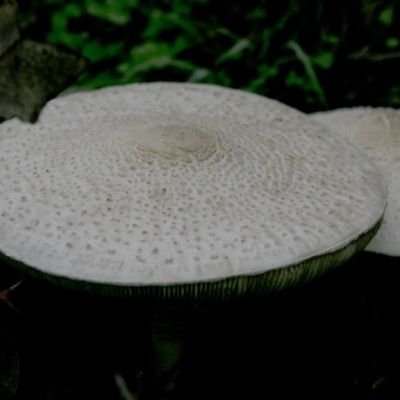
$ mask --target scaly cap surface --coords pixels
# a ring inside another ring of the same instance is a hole
[[[377,234],[365,249],[369,251],[394,256],[400,256],[400,138],[400,111],[394,109],[382,108],[357,107],[350,109],[340,109],[328,112],[317,113],[312,115],[317,121],[326,125],[342,135],[359,147],[372,159],[383,173],[388,185],[387,206],[382,226]]]
[[[62,97],[49,102],[36,125],[30,125],[15,119],[0,125],[0,252],[32,272],[49,279],[108,287],[113,293],[125,287],[128,296],[139,290],[164,291],[170,296],[203,295],[212,287],[220,293],[213,296],[237,295],[246,292],[265,292],[310,279],[341,263],[363,247],[377,228],[385,207],[385,184],[379,171],[362,152],[305,115],[278,102],[250,93],[209,85],[165,83],[152,83],[114,87]],[[264,280],[257,279],[257,274],[264,274]]]

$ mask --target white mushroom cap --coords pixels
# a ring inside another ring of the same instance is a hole
[[[387,205],[382,226],[377,234],[370,243],[365,250],[392,256],[400,256],[400,111],[388,108],[378,108],[359,107],[350,109],[340,109],[328,112],[316,113],[312,115],[314,119],[339,133],[366,152],[369,157],[373,160],[382,172],[388,184]]]
[[[381,174],[365,154],[339,136],[335,136],[307,116],[278,102],[250,93],[208,85],[165,83],[120,86],[66,96],[53,100],[44,109],[38,123],[31,125],[14,119],[0,125],[0,253],[32,273],[54,281],[62,280],[71,286],[101,289],[102,285],[112,294],[123,290],[125,295],[164,293],[170,296],[217,297],[269,291],[310,279],[340,264],[365,246],[377,230],[385,207],[385,184]],[[209,295],[209,287],[219,291]]]

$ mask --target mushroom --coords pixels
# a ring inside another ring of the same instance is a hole
[[[400,173],[400,110],[385,108],[356,107],[351,109],[340,109],[332,111],[315,113],[311,116],[317,121],[337,132],[362,149],[376,164],[383,174],[387,182],[388,187],[387,202],[387,207],[381,228],[377,234],[368,245],[365,250],[390,256],[400,256],[400,202],[397,195],[400,185],[399,177]]]
[[[381,173],[363,152],[303,114],[280,103],[258,95],[211,85],[166,83],[150,83],[114,87],[60,97],[48,103],[36,124],[32,125],[13,119],[0,125],[0,253],[13,265],[32,275],[66,287],[99,294],[161,301],[164,307],[167,300],[175,305],[190,301],[212,301],[264,294],[308,281],[343,263],[365,247],[379,228],[386,203],[386,189]]]

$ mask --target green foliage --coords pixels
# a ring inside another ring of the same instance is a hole
[[[55,0],[21,2],[20,7],[25,15],[35,15],[36,22],[31,27],[31,33],[54,44],[65,46],[83,55],[92,61],[91,69],[75,85],[71,90],[90,89],[113,84],[158,80],[212,83],[248,90],[273,97],[305,111],[355,105],[400,106],[397,91],[399,63],[399,37],[397,25],[400,10],[396,2],[386,4],[369,0],[356,0],[349,2],[321,2],[314,0],[292,0],[283,4],[265,0],[231,1],[227,9],[210,0],[165,0],[161,1],[119,0],[75,0],[69,1]]]
[[[379,21],[383,24],[388,26],[392,24],[393,23],[394,11],[392,7],[388,7],[381,11],[379,15]]]

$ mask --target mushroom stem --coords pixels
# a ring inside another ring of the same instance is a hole
[[[152,349],[153,353],[152,360],[152,374],[153,380],[150,391],[152,392],[150,398],[163,399],[175,398],[174,395],[179,381],[182,374],[182,367],[181,363],[182,355],[186,333],[186,325],[184,317],[185,306],[181,302],[165,301],[163,302],[155,302],[153,306],[152,335]]]

